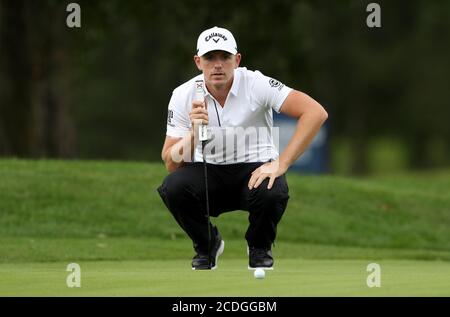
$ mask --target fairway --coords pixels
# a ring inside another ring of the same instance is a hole
[[[81,270],[81,288],[67,288],[66,279],[69,273],[66,269],[67,263],[46,263],[0,264],[0,274],[2,278],[0,289],[1,296],[177,296],[328,296],[450,296],[450,266],[447,262],[428,261],[387,260],[379,262],[381,269],[381,288],[369,288],[366,283],[367,276],[366,267],[369,262],[362,260],[312,260],[286,259],[280,260],[275,270],[267,272],[265,280],[256,280],[251,272],[246,269],[246,259],[225,259],[220,262],[220,267],[214,271],[192,271],[189,267],[189,262],[182,260],[80,262]]]

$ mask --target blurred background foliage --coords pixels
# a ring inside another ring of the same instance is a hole
[[[76,1],[81,7],[81,28],[66,27],[66,7],[71,1],[45,0],[0,0],[0,157],[105,159],[158,161],[164,138],[168,103],[173,89],[198,73],[193,61],[197,37],[205,29],[216,25],[228,28],[234,33],[243,57],[241,65],[253,70],[258,70],[314,97],[328,110],[330,129],[330,172],[345,174],[362,174],[448,167],[450,163],[449,91],[450,55],[450,2],[417,0],[407,1],[377,1],[381,6],[382,28],[366,27],[366,7],[371,1],[344,0],[336,1],[217,1],[118,0]]]

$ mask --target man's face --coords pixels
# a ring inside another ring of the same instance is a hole
[[[239,53],[235,55],[224,51],[211,51],[200,57],[194,56],[195,62],[199,70],[203,71],[206,83],[218,88],[225,86],[230,83],[233,78],[234,71],[239,65],[241,57]]]

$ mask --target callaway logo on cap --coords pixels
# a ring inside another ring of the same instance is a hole
[[[231,32],[226,29],[215,26],[202,32],[199,37],[197,43],[197,55],[202,56],[210,51],[219,50],[225,51],[230,53],[234,55],[237,53],[237,45],[234,37]]]

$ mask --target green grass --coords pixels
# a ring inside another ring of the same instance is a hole
[[[450,229],[450,170],[443,170],[431,173],[409,173],[360,179],[336,176],[307,176],[290,173],[288,177],[291,197],[285,215],[278,227],[278,238],[274,250],[278,270],[269,273],[264,281],[255,281],[246,269],[245,234],[248,222],[246,212],[227,213],[214,220],[226,241],[226,250],[218,272],[190,272],[189,266],[192,255],[191,243],[176,224],[156,193],[156,189],[166,174],[162,164],[123,162],[20,160],[9,159],[0,161],[0,295],[193,295],[248,295],[252,296],[349,295],[375,296],[384,295],[449,295]],[[365,284],[365,267],[370,261],[382,264],[383,287],[379,289],[369,289]],[[80,290],[65,287],[66,265],[71,262],[81,263],[83,286]],[[218,284],[210,289],[184,289],[178,285],[202,284],[209,279],[217,279]]]
[[[156,193],[156,189],[166,174],[161,164],[110,162],[44,161],[0,160],[0,237],[67,238],[127,237],[134,238],[178,239],[185,236],[178,227]],[[308,176],[288,174],[291,198],[286,212],[279,226],[279,240],[283,241],[344,246],[420,249],[450,251],[450,171],[442,171],[435,174],[404,175],[372,179],[359,179],[331,176]],[[228,239],[243,239],[247,225],[247,212],[224,214],[216,220],[224,237]]]
[[[99,296],[174,296],[337,296],[450,296],[450,266],[445,262],[387,260],[379,262],[381,269],[381,288],[369,288],[366,283],[368,273],[366,269],[369,262],[361,260],[315,260],[283,259],[279,261],[275,270],[267,272],[264,280],[256,280],[246,267],[247,263],[244,258],[234,259],[225,257],[220,262],[218,269],[213,271],[192,271],[184,260],[120,261],[80,262],[81,272],[81,288],[68,288],[65,283],[69,273],[65,271],[68,263],[62,262],[29,264],[0,264],[0,274],[3,278],[0,287],[0,296]]]
[[[1,263],[56,262],[118,260],[182,260],[189,264],[193,254],[191,242],[185,238],[177,240],[118,238],[78,239],[32,238],[2,238],[0,246]],[[321,259],[368,259],[376,261],[386,259],[431,260],[450,261],[450,252],[420,249],[369,248],[285,242],[278,242],[272,250],[276,258]],[[226,240],[226,256],[233,258],[246,258],[246,244],[245,239],[239,240]]]

